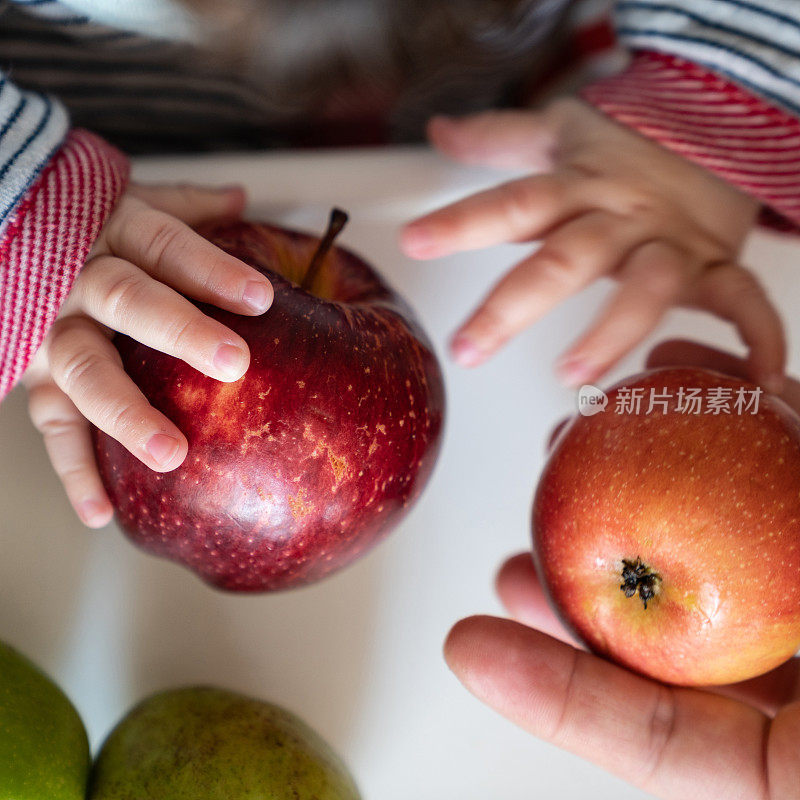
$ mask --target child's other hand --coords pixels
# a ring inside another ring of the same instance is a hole
[[[109,217],[54,324],[23,378],[29,393],[29,411],[34,424],[42,432],[49,457],[79,517],[91,527],[107,524],[113,512],[97,469],[90,438],[90,422],[112,436],[151,469],[168,472],[181,464],[187,454],[187,440],[172,422],[151,406],[124,371],[111,338],[115,330],[180,359],[219,381],[236,381],[249,366],[249,350],[243,339],[221,323],[211,319],[179,293],[239,314],[258,315],[266,311],[273,299],[272,286],[261,273],[217,248],[194,232],[189,226],[220,217],[239,217],[245,203],[241,188],[214,190],[188,186],[131,186]]]
[[[451,340],[452,357],[465,366],[477,365],[495,353],[507,340],[602,275],[614,277],[621,283],[607,307],[560,359],[556,369],[563,382],[574,386],[597,379],[654,328],[666,310],[675,303],[705,309],[734,323],[749,349],[751,370],[770,390],[780,391],[785,357],[783,330],[779,316],[755,277],[737,263],[738,252],[757,215],[758,203],[705,170],[615,122],[578,100],[559,100],[542,112],[490,112],[458,120],[434,118],[429,125],[429,138],[439,150],[463,162],[531,169],[534,174],[473,195],[409,223],[401,233],[401,248],[412,258],[433,258],[504,242],[542,241],[542,246],[505,275]]]

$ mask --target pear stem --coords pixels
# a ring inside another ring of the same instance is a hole
[[[348,219],[347,213],[338,208],[333,208],[330,215],[327,229],[316,250],[312,257],[301,284],[301,289],[306,291],[310,290],[325,258],[329,251],[335,239],[347,223]]]

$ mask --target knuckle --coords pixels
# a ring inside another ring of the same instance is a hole
[[[203,273],[201,279],[202,284],[207,290],[216,294],[228,288],[238,277],[231,268],[231,263],[225,260],[224,254],[221,251],[214,254]]]
[[[104,424],[104,428],[115,438],[124,437],[142,423],[145,416],[142,409],[138,403],[124,402],[109,408]]]
[[[38,417],[38,423],[35,419],[34,424],[38,431],[43,434],[46,438],[54,438],[75,433],[81,426],[78,420],[71,418],[60,416]]]
[[[669,299],[674,297],[680,293],[685,283],[685,273],[683,268],[677,263],[671,261],[667,262],[659,262],[652,265],[643,278],[644,286],[649,293],[659,298]]]
[[[170,345],[174,352],[182,351],[193,346],[197,338],[196,334],[199,330],[203,319],[202,315],[191,313],[187,315],[182,315],[168,326],[164,333],[165,341]]]
[[[650,219],[663,215],[664,210],[660,203],[654,198],[643,193],[633,193],[624,200],[624,206],[628,216],[638,219]]]
[[[626,217],[641,222],[646,221],[652,224],[657,223],[659,228],[663,227],[666,221],[672,221],[675,216],[675,211],[666,200],[646,185],[642,185],[634,180],[603,176],[592,179],[588,182],[594,196],[601,199],[604,209],[621,217]]]
[[[618,188],[616,202],[623,214],[636,219],[651,219],[659,216],[663,216],[664,212],[663,204],[649,192],[628,186]]]
[[[59,354],[54,360],[54,373],[58,383],[66,394],[70,396],[91,380],[92,375],[101,368],[101,357],[95,352],[79,349]]]
[[[55,385],[45,384],[30,389],[28,400],[28,413],[35,428],[41,433],[62,431],[68,425],[75,424],[76,420],[70,414],[71,409],[65,396]]]
[[[57,475],[65,486],[69,485],[74,486],[85,482],[90,472],[90,468],[88,464],[83,461],[74,461],[62,462],[59,458],[52,462],[53,468]]]
[[[505,183],[498,187],[498,201],[503,215],[515,229],[525,230],[531,221],[532,213],[537,203],[538,193],[531,182],[523,180],[518,180]]]
[[[563,699],[560,712],[554,722],[547,738],[554,743],[558,745],[568,740],[575,709],[579,704],[579,690],[582,655],[577,651],[573,651],[573,658],[562,694]]]
[[[132,394],[125,394],[109,399],[108,403],[98,412],[95,424],[106,433],[127,447],[138,442],[144,431],[151,428],[152,416],[155,412],[144,397],[137,397]]]
[[[648,784],[656,774],[663,763],[668,744],[672,738],[676,719],[676,707],[674,694],[672,690],[665,686],[659,686],[657,698],[654,703],[653,710],[645,731],[645,742],[648,755],[644,760],[644,773],[642,781],[643,786]]]
[[[146,287],[146,283],[142,274],[125,271],[115,276],[110,276],[100,299],[100,303],[114,320],[122,320],[136,310]]]
[[[69,317],[58,321],[51,330],[48,347],[48,356],[52,377],[57,387],[68,399],[74,396],[84,385],[93,382],[96,373],[101,373],[105,362],[118,357],[114,348],[109,344],[113,354],[105,352],[91,337],[93,323],[83,318]],[[107,341],[101,337],[100,341]]]
[[[554,284],[558,287],[567,289],[577,286],[579,282],[579,276],[576,270],[572,259],[562,252],[554,249],[544,248],[536,255],[537,269],[540,275],[548,284]]]
[[[161,212],[152,212],[152,229],[148,240],[144,248],[144,258],[147,264],[153,264],[153,270],[158,274],[162,274],[166,255],[172,250],[179,246],[184,233],[184,227],[175,219]]]
[[[614,227],[623,228],[618,219],[612,218],[610,222],[608,217],[613,215],[592,214],[587,216],[585,223],[577,233],[571,232],[569,238],[561,238],[558,248],[548,243],[544,246],[548,249],[560,250],[560,247],[568,247],[573,261],[577,264],[589,261],[597,261],[597,256],[605,253],[613,247],[618,236],[615,235]]]

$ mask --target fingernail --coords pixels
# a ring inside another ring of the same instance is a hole
[[[235,381],[242,377],[248,366],[248,354],[238,347],[228,344],[219,345],[213,360],[213,365],[224,378],[230,381]]]
[[[413,227],[409,226],[402,232],[401,239],[402,247],[405,253],[413,257],[419,257],[421,258],[430,257],[436,254],[436,243],[432,235],[423,227]]]
[[[586,382],[593,376],[594,370],[592,366],[582,359],[576,358],[567,358],[556,363],[556,373],[559,380],[567,387],[574,388]]]
[[[263,313],[270,305],[272,297],[271,287],[265,281],[250,281],[246,283],[242,296],[242,300],[253,310],[259,313]]]
[[[107,506],[95,500],[90,499],[81,503],[78,509],[79,516],[84,523],[88,525],[97,525],[105,523],[108,512]]]
[[[152,436],[146,444],[146,449],[150,456],[161,466],[165,466],[171,462],[180,447],[180,443],[174,437],[159,433]]]
[[[452,340],[450,346],[451,355],[454,361],[461,366],[468,367],[476,366],[484,360],[486,355],[469,336],[462,334],[456,334]]]

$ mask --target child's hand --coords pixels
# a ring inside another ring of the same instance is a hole
[[[570,386],[595,380],[653,329],[665,311],[675,303],[706,309],[734,323],[750,351],[751,369],[770,390],[780,390],[785,356],[783,331],[779,316],[754,276],[735,261],[757,213],[757,202],[710,173],[575,100],[559,100],[543,112],[491,112],[459,120],[436,118],[429,125],[429,138],[442,152],[465,162],[531,169],[535,174],[474,195],[409,223],[401,234],[401,247],[410,257],[432,258],[504,242],[542,241],[541,248],[518,264],[498,283],[451,341],[451,354],[461,364],[473,367],[489,357],[514,335],[602,275],[613,276],[621,284],[607,307],[560,359],[556,372]]]
[[[249,349],[242,338],[195,307],[178,292],[240,314],[259,315],[269,307],[273,297],[272,286],[259,272],[207,242],[189,227],[208,219],[239,216],[245,201],[241,189],[212,190],[186,186],[160,187],[131,186],[108,219],[51,330],[22,379],[28,388],[30,417],[43,435],[48,454],[75,510],[86,524],[96,528],[108,522],[113,512],[98,473],[90,439],[90,422],[119,441],[146,465],[157,471],[169,471],[180,465],[187,453],[187,440],[171,421],[152,407],[123,370],[118,353],[109,339],[116,330],[149,346],[179,358],[209,376],[222,381],[235,381],[243,375],[249,364]]]

